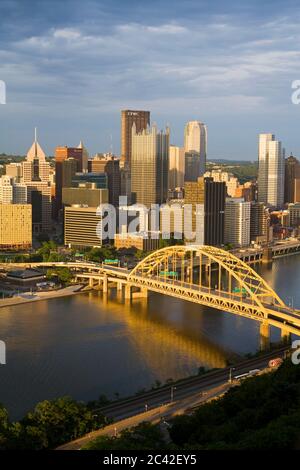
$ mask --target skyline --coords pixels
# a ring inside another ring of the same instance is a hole
[[[258,134],[270,132],[277,135],[286,149],[286,154],[300,155],[300,145],[297,139],[297,123],[300,107],[291,103],[291,82],[299,78],[298,23],[300,9],[295,1],[267,1],[262,5],[256,0],[239,6],[232,2],[225,3],[190,0],[171,9],[171,1],[153,1],[150,6],[134,1],[129,2],[87,0],[83,12],[81,2],[68,0],[62,4],[56,0],[42,2],[1,1],[0,10],[0,79],[7,83],[7,105],[0,105],[0,152],[25,154],[31,143],[32,128],[39,127],[39,137],[48,155],[53,155],[55,147],[61,145],[75,146],[82,139],[91,154],[110,151],[112,135],[114,153],[120,154],[120,109],[138,109],[151,111],[151,122],[157,122],[159,128],[171,126],[171,144],[182,146],[184,127],[187,121],[198,120],[205,123],[208,129],[208,159],[219,158],[242,160],[257,160]]]

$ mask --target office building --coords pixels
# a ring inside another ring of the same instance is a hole
[[[269,211],[266,207],[264,203],[258,202],[251,202],[250,211],[250,241],[258,243],[267,243],[270,239],[270,216]]]
[[[236,247],[242,247],[249,246],[250,242],[250,211],[251,203],[238,198],[227,198],[225,205],[225,239],[224,237],[225,244],[231,244]]]
[[[158,131],[156,126],[149,128],[138,133],[134,124],[132,130],[131,172],[131,190],[133,199],[135,203],[144,205],[149,208],[153,204],[161,204],[166,201],[168,193],[169,146],[169,129],[167,128],[165,133],[162,131]]]
[[[76,162],[76,172],[83,172],[83,148],[75,148],[64,146],[62,147],[57,147],[55,150],[55,191],[56,217],[57,217],[62,207],[62,189],[65,184],[64,177],[65,179],[64,166],[63,162],[69,159],[74,159]]]
[[[189,153],[189,157],[185,161],[187,164],[189,161],[190,165],[193,161],[194,166],[198,173],[196,177],[204,175],[206,168],[207,146],[207,129],[206,125],[201,122],[197,121],[191,121],[186,124],[184,132],[184,152]],[[189,166],[185,170],[186,174],[185,181],[193,181],[188,177],[192,174],[189,172]],[[195,165],[194,159],[198,156],[198,165]]]
[[[285,160],[285,172],[284,195],[284,202],[289,203],[300,202],[299,195],[300,197],[299,191],[297,191],[299,185],[300,179],[300,163],[297,158],[291,155]]]
[[[223,245],[224,241],[224,219],[225,209],[226,187],[224,182],[214,182],[212,178],[199,177],[197,182],[186,182],[184,186],[185,192],[184,223],[185,229],[189,226],[191,227],[192,235],[191,241],[195,240],[196,243],[215,246]],[[186,205],[190,204],[192,211],[188,211]]]
[[[77,148],[82,150],[82,161],[81,159],[82,164],[81,169],[79,167],[78,171],[80,171],[84,172],[88,171],[88,164],[89,154],[87,150],[82,141],[81,140]]]
[[[134,123],[135,129],[138,134],[149,126],[150,126],[150,111],[128,110],[122,110],[121,113],[121,158],[130,168],[131,164],[132,140],[132,127]]]
[[[175,188],[183,188],[184,184],[185,162],[184,149],[185,148],[171,145],[169,149],[169,178],[168,182],[169,190],[175,190]]]
[[[30,204],[0,204],[0,250],[21,250],[30,249],[32,244],[32,208]]]
[[[64,208],[64,244],[70,247],[80,248],[89,247],[101,247],[103,243],[101,236],[102,230],[102,216],[97,214],[97,208],[93,207],[82,207],[79,205]]]
[[[292,204],[288,204],[288,208],[289,218],[288,225],[291,227],[299,227],[300,225],[300,203],[294,203]]]
[[[38,142],[36,132],[35,133],[35,140],[27,154],[26,161],[22,162],[22,183],[26,185],[27,189],[27,202],[32,205],[32,225],[33,231],[36,235],[42,232],[49,232],[51,225],[51,188],[49,175],[50,173],[50,165],[46,160],[46,156]]]
[[[274,134],[259,134],[259,159],[258,182],[258,198],[259,202],[264,202],[270,206],[279,208],[283,205],[284,199],[284,151],[281,142],[276,140]]]
[[[119,206],[119,197],[121,194],[121,184],[120,165],[120,161],[115,157],[111,155],[98,155],[92,159],[88,160],[88,171],[94,173],[106,173],[107,177],[109,196],[109,203],[117,207]]]
[[[70,206],[78,204],[84,206],[92,207],[97,208],[101,204],[108,204],[108,189],[100,189],[93,183],[82,183],[77,187],[64,187],[62,190],[62,202],[64,206]]]
[[[11,179],[9,176],[5,175],[0,178],[0,203],[3,204],[11,204],[13,201],[13,187],[11,183]]]

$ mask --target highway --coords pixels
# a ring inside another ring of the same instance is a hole
[[[148,409],[170,403],[172,392],[174,401],[180,400],[188,397],[198,392],[206,391],[213,387],[221,385],[229,381],[230,367],[214,371],[198,376],[187,378],[175,383],[164,386],[127,399],[117,401],[106,406],[95,409],[94,412],[99,412],[110,418],[117,420],[123,419],[145,411],[147,405]],[[243,361],[233,366],[232,376],[238,375],[248,372],[253,369],[262,369],[266,367],[270,359],[276,357],[283,357],[287,347],[283,347],[273,352],[269,352],[261,356],[251,359]],[[173,386],[173,391],[170,390]]]
[[[120,400],[105,407],[94,409],[94,413],[102,413],[106,416],[113,419],[113,423],[105,427],[87,434],[82,437],[58,447],[57,450],[79,450],[84,446],[96,438],[102,436],[115,436],[124,429],[134,427],[144,421],[155,423],[164,422],[165,419],[171,419],[178,414],[189,413],[203,403],[222,395],[230,388],[231,384],[229,383],[230,367],[206,373],[202,376],[191,377],[163,387],[142,394],[138,396],[126,399]],[[232,379],[236,376],[250,371],[254,369],[266,369],[269,359],[277,357],[284,357],[287,347],[283,347],[272,352],[269,352],[259,357],[243,361],[231,367]]]

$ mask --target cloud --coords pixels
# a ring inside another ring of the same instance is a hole
[[[123,107],[146,107],[164,116],[170,113],[173,119],[188,115],[190,109],[197,110],[201,121],[214,116],[230,116],[271,113],[288,105],[288,84],[299,77],[299,42],[300,36],[297,14],[283,16],[274,9],[273,16],[232,11],[228,13],[209,12],[208,3],[188,1],[178,15],[171,9],[156,10],[155,14],[137,2],[129,15],[122,15],[126,9],[122,3],[112,12],[103,1],[99,10],[97,2],[89,2],[83,14],[76,2],[69,18],[70,11],[51,13],[51,5],[47,2],[47,15],[52,21],[41,21],[41,27],[29,32],[21,28],[18,34],[16,24],[0,43],[0,79],[7,81],[12,112],[25,116],[27,107],[41,111],[45,109],[48,117],[71,119],[80,109],[80,115],[95,117],[97,113],[105,118],[105,113],[116,113]],[[56,3],[56,9],[63,8]]]

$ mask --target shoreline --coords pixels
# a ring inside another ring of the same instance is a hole
[[[22,295],[14,297],[7,299],[0,300],[0,309],[5,307],[9,307],[24,304],[47,300],[70,296],[83,293],[88,292],[88,290],[83,290],[84,286],[81,284],[77,284],[73,286],[69,286],[59,290],[42,292],[37,293],[32,295],[28,294],[28,298],[22,296]]]

